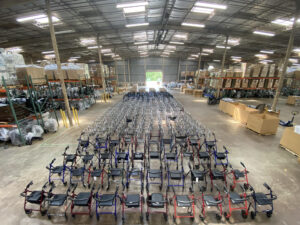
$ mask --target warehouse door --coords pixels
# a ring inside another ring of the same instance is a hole
[[[158,88],[162,86],[163,76],[163,72],[161,71],[147,71],[146,74],[146,84],[147,88]]]

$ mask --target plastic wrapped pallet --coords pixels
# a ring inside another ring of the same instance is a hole
[[[4,128],[0,128],[0,141],[1,141],[5,142],[10,140],[9,131],[8,129]]]
[[[43,128],[39,125],[33,125],[32,128],[32,132],[35,138],[36,137],[42,137],[42,136],[44,132]]]
[[[16,146],[22,145],[22,142],[20,134],[18,129],[14,129],[10,131],[9,134],[10,139],[12,144]]]
[[[44,126],[45,124],[45,130],[47,130],[49,132],[56,132],[58,129],[58,124],[56,120],[52,118],[48,118],[50,119],[45,120]]]

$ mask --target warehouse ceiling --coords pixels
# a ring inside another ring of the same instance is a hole
[[[117,60],[135,57],[155,56],[176,57],[183,59],[197,60],[197,54],[203,49],[203,55],[202,59],[206,61],[222,60],[227,35],[229,42],[228,55],[227,59],[232,59],[231,55],[235,57],[235,61],[258,61],[257,53],[269,60],[279,60],[284,57],[291,30],[292,19],[295,15],[296,4],[294,0],[158,0],[51,0],[51,5],[58,45],[62,60],[66,61],[72,57],[81,62],[97,60],[96,38],[98,34],[100,42],[105,54],[104,61]],[[46,56],[42,52],[52,51],[52,47],[49,30],[48,23],[39,18],[47,13],[45,0],[0,0],[0,47],[5,48],[17,47],[22,48],[24,55],[34,62],[42,59]],[[300,46],[300,29],[296,29],[295,48]],[[264,35],[257,34],[253,31],[264,31]],[[121,4],[134,2],[134,6],[126,5]],[[285,25],[273,23],[277,20]],[[260,50],[267,50],[267,53],[261,53]],[[209,5],[205,3],[213,3],[218,5]],[[293,57],[297,57],[296,52]]]

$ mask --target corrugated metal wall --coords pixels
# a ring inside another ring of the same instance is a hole
[[[117,61],[114,63],[110,64],[110,66],[116,66],[116,73],[118,74],[119,82],[124,82],[124,72],[126,77],[126,82],[128,82],[128,72],[130,69],[130,82],[135,83],[139,82],[141,83],[145,82],[145,75],[146,71],[155,70],[163,71],[163,82],[169,82],[178,80],[178,71],[179,69],[179,74],[187,69],[187,71],[196,71],[198,67],[198,61],[182,61],[177,58],[172,58],[150,57],[145,58],[130,58],[129,60],[121,61]],[[129,61],[129,67],[127,66]],[[178,65],[180,61],[180,66]]]

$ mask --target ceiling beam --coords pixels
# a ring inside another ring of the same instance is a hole
[[[32,0],[1,0],[0,3],[0,8],[8,8],[18,5],[26,3],[32,2]]]

